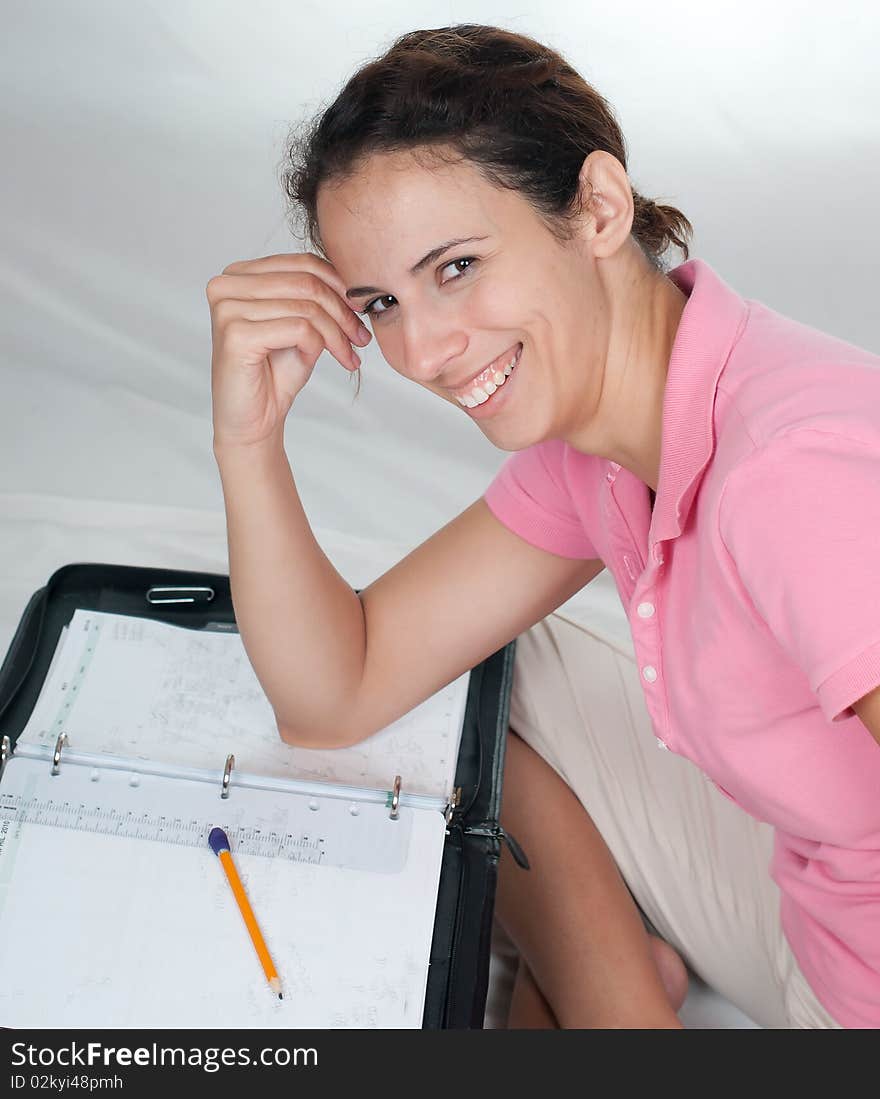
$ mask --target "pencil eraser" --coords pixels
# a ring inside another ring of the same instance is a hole
[[[230,851],[230,847],[227,835],[223,829],[216,827],[210,831],[208,838],[208,843],[215,854],[219,856],[224,851]]]

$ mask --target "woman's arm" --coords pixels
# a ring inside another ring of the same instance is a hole
[[[880,686],[879,686],[857,701],[852,703],[852,709],[880,746]]]
[[[549,614],[592,580],[604,567],[602,560],[561,557],[530,544],[500,522],[481,497],[359,593],[364,616],[364,653],[359,685],[353,686],[348,701],[348,720],[340,713],[335,746],[350,746],[392,723]],[[310,742],[311,731],[292,708],[289,727],[278,726],[284,740],[305,747],[319,746]],[[323,740],[330,734],[325,725],[320,732]]]

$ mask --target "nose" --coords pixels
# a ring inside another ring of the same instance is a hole
[[[437,378],[449,373],[449,365],[465,353],[468,343],[466,334],[446,317],[436,314],[431,317],[414,318],[411,314],[404,328],[404,374],[412,380],[424,384],[434,383]]]

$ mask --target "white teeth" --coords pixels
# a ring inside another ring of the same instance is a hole
[[[475,386],[467,397],[456,396],[456,398],[463,407],[472,408],[485,402],[499,387],[503,385],[518,362],[520,351],[519,348],[513,357],[504,369],[503,373],[498,371],[494,373],[494,380],[488,380],[481,386]]]

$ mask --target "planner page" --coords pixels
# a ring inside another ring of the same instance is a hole
[[[448,797],[452,790],[468,692],[469,674],[463,675],[398,720],[355,746],[329,750],[305,749],[284,744],[278,733],[274,713],[254,672],[238,633],[191,629],[142,618],[78,609],[63,633],[39,698],[19,741],[53,749],[60,732],[67,732],[69,749],[150,760],[157,763],[222,771],[227,755],[234,754],[236,772],[390,790],[396,774],[401,776],[403,793]]]
[[[143,775],[64,764],[54,777],[45,761],[15,756],[6,766],[0,800],[0,1028],[414,1028],[421,1027],[445,830],[442,812],[404,807],[393,820],[386,807],[274,792],[236,790],[226,803],[208,783]],[[219,859],[204,840],[205,825],[226,828],[237,869],[281,983],[281,1001],[270,987]],[[240,852],[234,837],[245,827],[308,841],[269,858]],[[113,829],[130,818],[149,838]],[[147,827],[158,818],[166,823],[161,835]],[[309,857],[319,843],[328,855],[323,860]],[[180,830],[194,819],[201,827]]]

